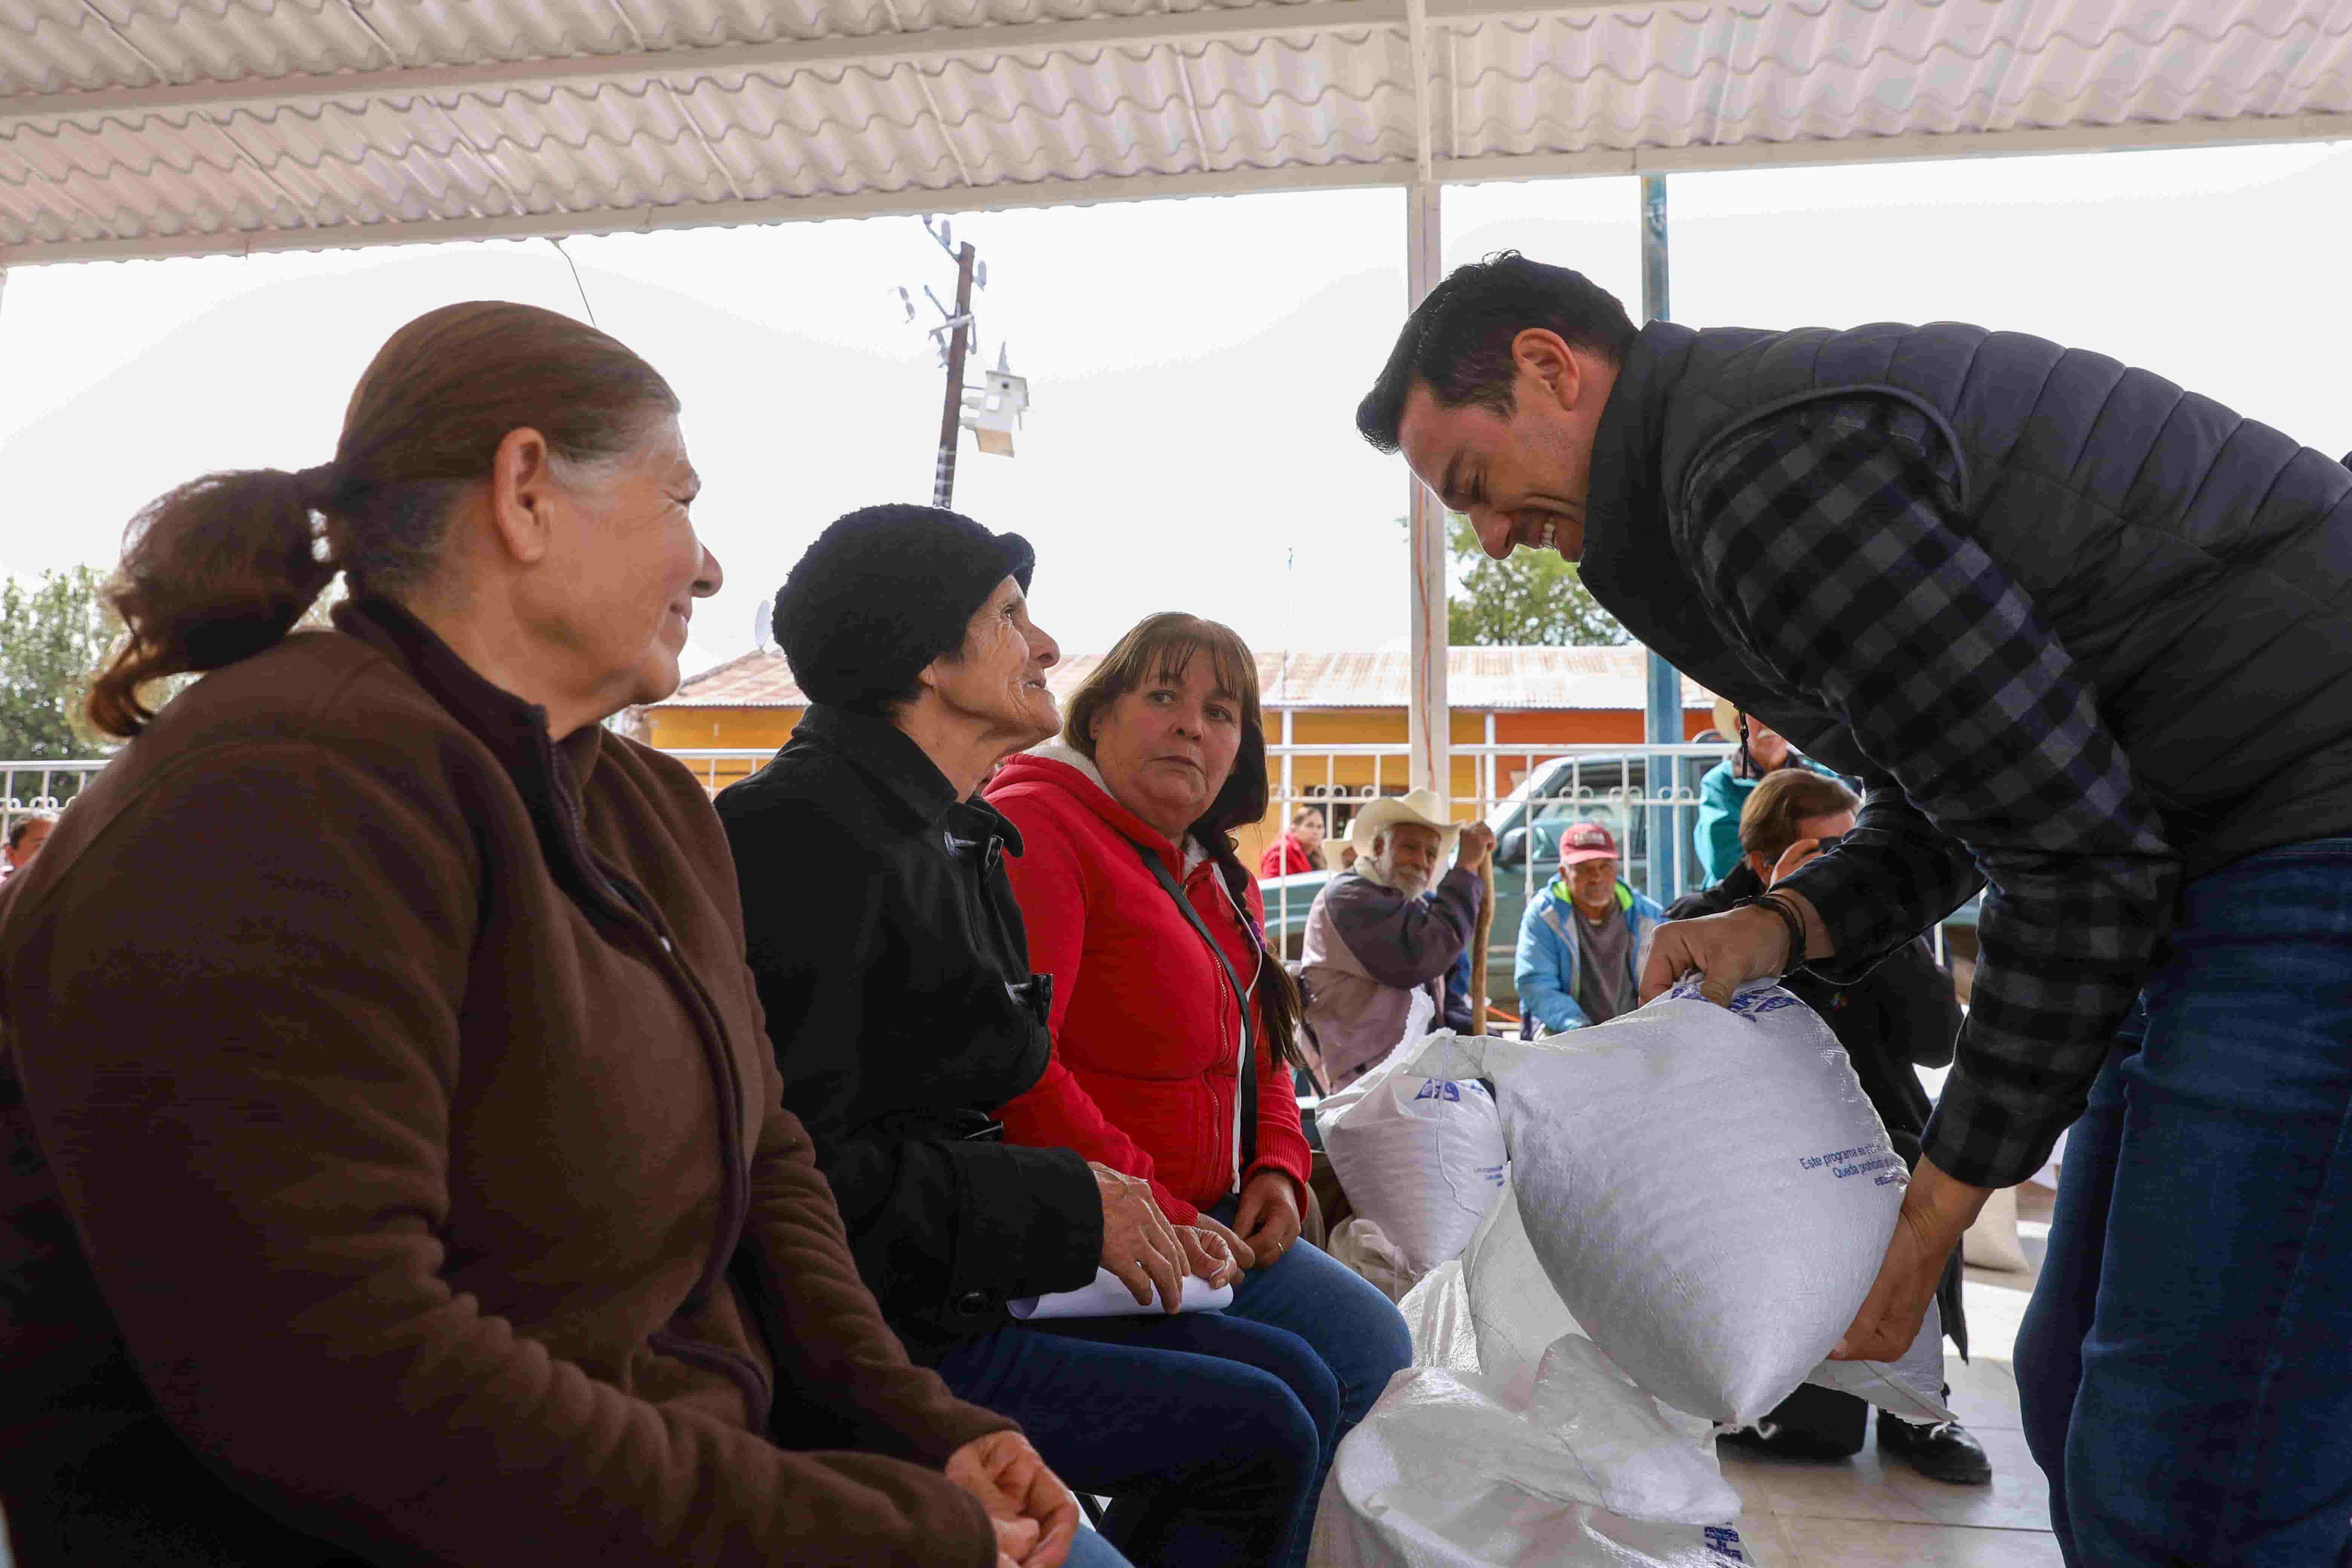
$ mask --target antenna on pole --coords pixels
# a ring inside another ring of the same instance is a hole
[[[952,504],[954,477],[961,430],[971,429],[982,453],[1013,456],[1013,437],[1030,402],[1025,379],[1011,371],[1008,347],[1002,342],[995,369],[983,371],[982,385],[969,388],[964,382],[966,360],[981,356],[971,290],[988,287],[988,269],[970,243],[957,244],[950,221],[926,214],[922,220],[928,235],[957,263],[958,279],[952,309],[925,284],[920,290],[941,319],[928,330],[947,375],[934,478],[933,504],[944,508]],[[896,291],[910,323],[917,314],[909,291],[901,285]]]

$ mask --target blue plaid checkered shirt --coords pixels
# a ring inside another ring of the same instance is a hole
[[[1741,433],[1692,474],[1681,542],[1714,624],[1759,675],[1842,726],[1848,750],[1870,763],[1855,832],[1786,882],[1815,904],[1836,953],[1810,966],[1830,979],[1853,978],[1983,888],[1979,963],[1953,1071],[1923,1141],[1927,1156],[1960,1181],[2000,1187],[2032,1176],[2081,1108],[2170,922],[2182,862],[2070,656],[2028,597],[1968,532],[1958,512],[1956,463],[1927,416],[1896,400],[1863,397],[1807,405]]]

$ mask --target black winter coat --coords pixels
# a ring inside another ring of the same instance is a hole
[[[1916,1163],[1932,1106],[1915,1068],[1949,1066],[1963,1016],[1950,978],[1937,963],[1925,940],[1916,939],[1889,954],[1862,978],[1849,984],[1838,984],[1800,969],[1780,982],[1820,1016],[1844,1048],[1865,1093],[1882,1118],[1895,1151],[1909,1163]],[[1684,896],[1666,910],[1667,920],[1684,920],[1718,913],[1765,890],[1760,879],[1744,861],[1718,884]],[[1958,1255],[1938,1291],[1946,1330],[1965,1356],[1967,1342]]]
[[[1094,1176],[1076,1151],[1004,1144],[990,1113],[1035,1084],[1048,1064],[1050,977],[1031,974],[1024,925],[1002,862],[1021,850],[1018,830],[982,800],[964,802],[916,743],[887,721],[817,705],[771,763],[717,797],[742,889],[750,961],[783,1079],[783,1102],[805,1124],[839,1204],[862,1278],[917,1360],[930,1360],[956,1341],[1009,1324],[1007,1300],[1091,1283],[1101,1250],[1103,1220]]]

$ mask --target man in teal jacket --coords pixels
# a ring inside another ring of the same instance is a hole
[[[1563,837],[1559,875],[1529,902],[1518,936],[1514,970],[1527,1035],[1560,1032],[1608,1020],[1636,1006],[1638,966],[1650,933],[1664,915],[1660,906],[1619,879],[1620,855],[1612,837],[1600,823],[1583,822],[1570,826]]]

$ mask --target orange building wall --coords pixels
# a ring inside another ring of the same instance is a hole
[[[771,753],[783,745],[803,714],[802,708],[656,708],[646,710],[648,725],[647,743],[663,750],[760,748]],[[764,758],[738,760],[690,760],[689,764],[712,793],[748,775],[764,763]]]

